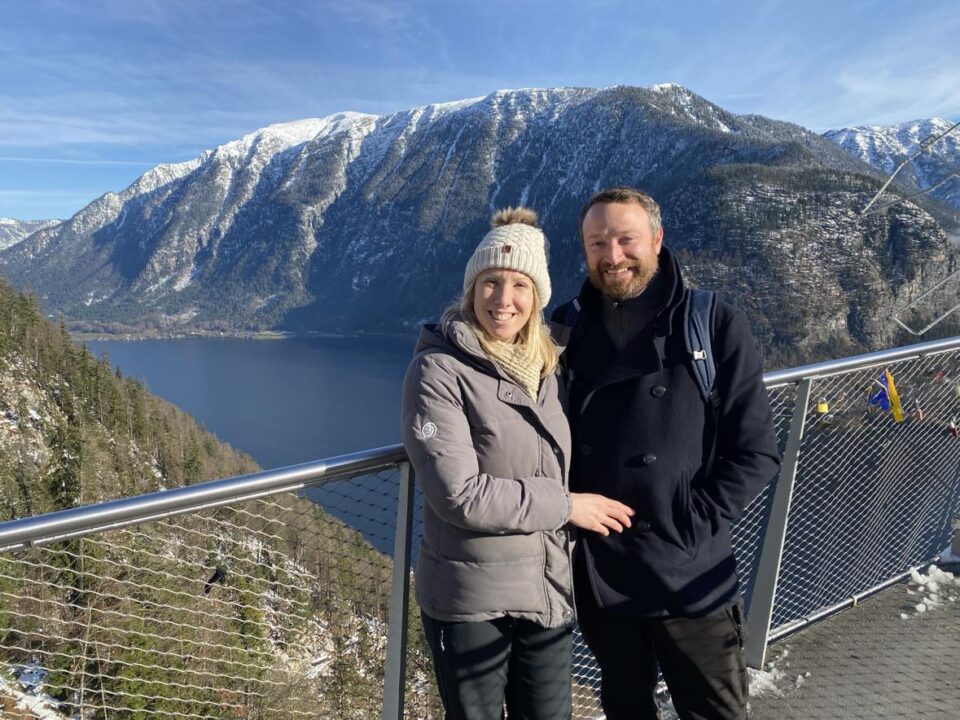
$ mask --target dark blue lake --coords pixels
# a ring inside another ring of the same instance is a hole
[[[403,376],[412,354],[415,337],[406,338],[376,337],[251,340],[231,338],[198,338],[126,341],[86,341],[95,357],[106,351],[111,362],[125,375],[141,379],[151,392],[167,399],[189,413],[221,439],[248,453],[266,469],[399,442],[400,393]]]
[[[274,468],[399,442],[400,394],[404,372],[412,355],[415,338],[367,337],[252,340],[229,338],[198,338],[127,341],[114,340],[85,342],[95,356],[105,352],[122,374],[143,380],[149,390],[179,406],[224,441],[252,456],[264,468]],[[358,529],[381,551],[391,552],[393,539],[384,533],[384,518],[372,517],[368,498],[327,497],[323,489],[309,493],[334,513]]]

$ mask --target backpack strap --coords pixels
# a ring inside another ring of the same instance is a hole
[[[716,389],[716,364],[712,347],[712,331],[716,314],[717,296],[712,290],[688,289],[684,312],[685,317],[684,330],[684,337],[687,350],[689,354],[692,369],[704,402],[711,405],[716,405],[718,401]]]
[[[582,307],[579,298],[574,298],[573,300],[561,306],[555,310],[551,318],[553,335],[556,343],[561,347],[565,347],[569,346],[575,328],[581,315]]]
[[[578,319],[582,309],[579,298],[575,298],[563,307],[563,317],[560,323],[569,328],[574,327]]]

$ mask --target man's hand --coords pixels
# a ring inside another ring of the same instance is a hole
[[[598,494],[588,493],[570,493],[572,509],[568,522],[579,528],[596,532],[603,536],[608,536],[611,530],[619,533],[631,525],[630,518],[636,513],[633,509],[617,501]]]

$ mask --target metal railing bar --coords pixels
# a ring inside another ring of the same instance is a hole
[[[910,568],[868,589],[852,595],[837,603],[828,607],[820,609],[813,613],[791,621],[771,630],[768,641],[770,643],[780,640],[814,623],[849,607],[854,606],[864,600],[902,581],[911,575],[911,570],[923,571],[936,563],[935,559]]]
[[[179,514],[208,509],[319,485],[329,481],[395,467],[407,459],[402,445],[394,445],[327,459],[133,497],[8,522],[0,524],[0,551],[20,548],[28,545],[69,539],[88,534],[166,518]],[[809,377],[866,367],[880,363],[960,348],[960,336],[764,374],[764,381],[768,389]]]
[[[170,516],[258,498],[263,496],[292,491],[399,465],[407,459],[402,445],[394,445],[227,479],[218,480],[31,517],[0,524],[0,551],[37,543],[69,539],[93,532],[115,529],[137,523],[154,521]]]
[[[165,512],[154,515],[145,515],[103,524],[94,524],[72,532],[44,536],[38,533],[38,537],[20,542],[0,545],[0,552],[27,548],[84,537],[90,534],[119,530],[135,525],[161,521],[177,515],[187,514],[217,508],[234,503],[254,500],[282,491],[265,491],[249,495],[244,495]],[[91,505],[48,514],[53,515],[66,514],[84,510],[91,510],[99,507],[99,505]],[[0,540],[2,535],[5,524],[0,524]],[[41,515],[34,518],[40,520],[48,517],[48,515]],[[21,520],[9,521],[13,523],[25,522],[27,518]],[[130,499],[140,499],[148,496],[142,495]],[[28,533],[30,528],[24,528]],[[240,478],[229,478],[235,480]],[[111,502],[122,502],[119,500]],[[67,518],[73,520],[78,518]],[[100,503],[105,505],[110,503]]]
[[[747,642],[744,650],[746,663],[757,670],[762,668],[766,651],[771,619],[773,614],[794,486],[796,477],[805,425],[806,414],[811,388],[811,379],[804,379],[799,383],[782,466],[775,486],[768,524],[764,534],[761,552],[757,562],[757,568],[750,610],[747,620]]]
[[[913,357],[919,358],[931,354],[960,348],[960,336],[937,340],[880,351],[788,369],[764,373],[764,382],[768,389],[805,378],[816,378],[845,371],[866,368],[881,363]]]
[[[407,646],[407,624],[408,616],[414,493],[414,473],[410,462],[402,466],[398,496],[393,568],[388,625],[387,651],[384,675],[382,713],[382,720],[403,720]]]

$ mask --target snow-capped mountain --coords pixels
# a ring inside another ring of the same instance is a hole
[[[10,247],[34,232],[51,226],[59,222],[58,220],[38,220],[24,221],[0,217],[0,250]]]
[[[384,116],[346,114],[267,127],[182,164],[156,167],[120,194],[107,193],[66,222],[36,233],[0,255],[0,268],[17,286],[34,288],[50,312],[62,312],[73,322],[133,328],[340,330],[404,329],[437,316],[462,285],[462,269],[497,206],[525,204],[537,210],[551,245],[551,265],[557,302],[575,294],[583,277],[576,218],[581,204],[596,188],[625,183],[648,189],[664,206],[667,241],[681,254],[692,282],[718,287],[746,309],[764,346],[811,348],[837,340],[870,346],[888,339],[890,311],[957,262],[940,224],[918,205],[903,204],[882,215],[859,218],[858,211],[879,187],[883,175],[827,140],[798,126],[757,116],[736,116],[675,84],[647,88],[571,89],[499,91],[483,98],[426,106]]]
[[[934,118],[895,125],[846,128],[828,131],[824,136],[854,155],[887,174],[892,173],[899,164],[919,149],[922,142],[929,138],[940,136],[956,123],[940,118]],[[960,208],[960,127],[933,144],[904,167],[897,176],[900,185],[907,193],[927,190],[931,196],[956,208]]]

